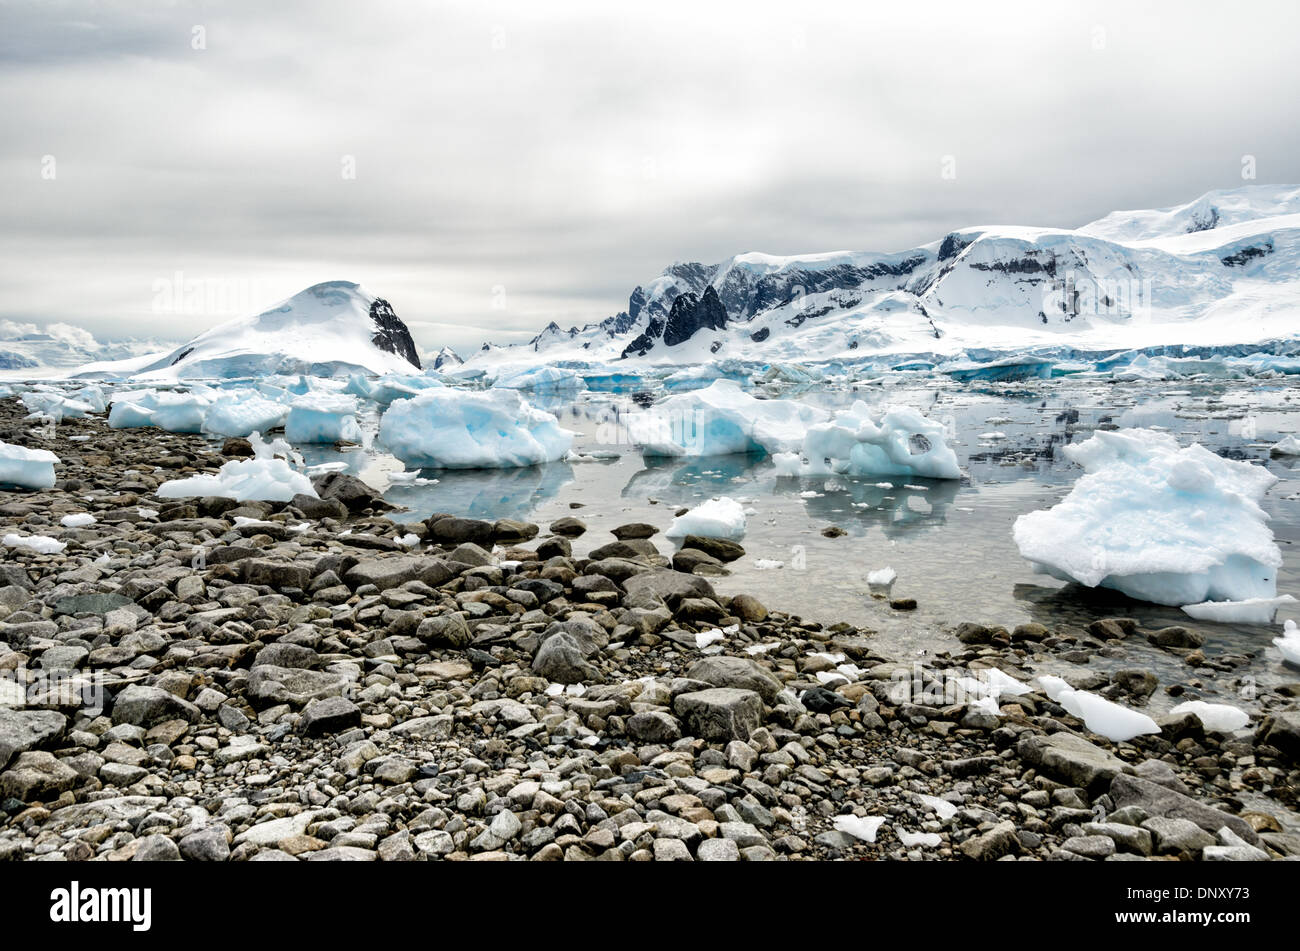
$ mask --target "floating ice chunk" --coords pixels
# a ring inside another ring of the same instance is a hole
[[[1171,709],[1170,713],[1174,715],[1189,713],[1195,715],[1201,722],[1205,729],[1217,732],[1230,733],[1242,729],[1250,723],[1250,715],[1232,705],[1209,703],[1204,701],[1194,700],[1181,703]]]
[[[356,416],[358,409],[356,399],[344,394],[312,393],[297,398],[292,403],[285,424],[285,438],[293,444],[314,444],[343,442],[362,443],[362,435]]]
[[[740,503],[728,497],[724,496],[709,500],[691,509],[683,515],[676,517],[665,532],[667,538],[682,538],[689,535],[737,540],[744,537],[746,530],[746,518],[744,510]]]
[[[372,379],[361,374],[352,375],[342,392],[374,401],[382,406],[386,406],[399,399],[409,398],[426,389],[445,386],[440,379],[426,375],[408,374],[387,374],[376,379]]]
[[[857,476],[883,475],[946,479],[960,479],[961,475],[955,452],[945,443],[945,426],[908,407],[890,406],[874,414],[863,401],[857,401],[852,408],[838,413],[832,420],[809,427],[800,452],[773,456],[779,475],[822,475],[842,473]]]
[[[1284,604],[1296,602],[1296,598],[1290,595],[1283,595],[1273,598],[1258,598],[1239,601],[1210,601],[1182,606],[1182,610],[1192,618],[1223,623],[1266,624],[1271,623],[1278,608]]]
[[[875,843],[876,835],[879,828],[887,821],[887,817],[870,816],[864,817],[849,815],[840,815],[835,817],[832,824],[834,829],[869,843]]]
[[[1273,639],[1272,643],[1277,646],[1285,662],[1293,665],[1300,666],[1300,630],[1292,620],[1286,620],[1284,627],[1283,637]]]
[[[196,391],[185,392],[173,391],[142,390],[126,392],[121,400],[115,397],[109,413],[110,428],[157,428],[176,433],[201,433],[204,418],[213,398],[204,393]]]
[[[993,431],[979,434],[978,438],[981,440],[990,441],[999,441],[1007,439],[1007,435],[1005,433],[998,431]]]
[[[895,831],[900,843],[907,848],[923,847],[928,848],[936,848],[942,844],[942,837],[937,833],[912,833],[901,829]]]
[[[60,519],[60,523],[63,527],[70,528],[79,528],[97,523],[96,517],[89,513],[78,513],[64,516]]]
[[[275,454],[282,453],[297,462],[301,461],[284,441],[278,439],[265,444],[255,432],[250,438],[256,454],[254,459],[233,460],[224,464],[216,474],[200,474],[185,479],[168,481],[159,486],[155,494],[163,498],[184,498],[200,496],[226,497],[238,500],[288,501],[298,494],[319,498],[308,477],[295,469],[289,461]]]
[[[226,437],[246,437],[255,432],[262,433],[284,425],[289,410],[284,404],[266,398],[253,390],[223,391],[216,397],[204,416],[202,430],[207,434]]]
[[[54,464],[61,462],[56,454],[48,450],[27,448],[0,441],[0,485],[13,486],[29,489],[46,489],[55,486]]]
[[[934,812],[941,821],[946,821],[956,815],[958,807],[947,800],[926,794],[915,794],[917,799],[930,810]]]
[[[67,546],[65,542],[59,541],[51,537],[42,535],[32,535],[24,536],[14,533],[10,533],[3,536],[3,543],[6,547],[27,549],[43,554],[58,554],[63,552]]]
[[[975,709],[990,713],[996,716],[1001,715],[996,693],[990,695],[978,698],[969,702],[968,706]]]
[[[1280,456],[1300,456],[1300,439],[1295,435],[1288,435],[1272,446],[1270,451],[1271,455]]]
[[[379,433],[380,442],[407,466],[439,468],[513,468],[560,460],[570,449],[575,434],[560,427],[555,415],[536,409],[511,390],[467,391],[448,387],[426,391],[410,399],[395,401],[382,416]]]
[[[1153,719],[1142,713],[1112,702],[1089,692],[1067,688],[1059,692],[1055,699],[1066,711],[1084,721],[1088,729],[1115,742],[1122,742],[1144,734],[1158,734],[1160,729]]]
[[[399,536],[395,539],[396,543],[405,548],[411,548],[417,546],[420,541],[420,536],[413,533],[409,533]]]
[[[776,399],[762,400],[747,394],[735,381],[719,379],[704,389],[670,397],[648,411],[628,414],[627,425],[629,438],[642,449],[643,455],[654,457],[704,456],[743,453],[775,453],[800,447],[808,427],[827,418],[825,411],[797,401]]]
[[[784,568],[784,561],[769,559],[757,559],[754,563],[755,570],[775,570]]]
[[[572,369],[549,366],[532,366],[520,368],[505,368],[491,385],[496,388],[520,390],[557,390],[580,389],[585,385],[582,377]]]
[[[885,587],[893,584],[897,577],[896,571],[891,567],[884,567],[886,568],[874,570],[868,573],[867,578],[868,585]]]
[[[665,377],[663,383],[664,389],[668,391],[689,390],[708,386],[715,380],[726,379],[741,383],[748,379],[749,373],[745,365],[737,360],[721,360],[680,369]]]
[[[1175,606],[1215,600],[1241,601],[1276,597],[1276,574],[1282,558],[1258,501],[1277,478],[1261,467],[1220,457],[1196,444],[1181,450],[1173,436],[1149,430],[1100,431],[1083,443],[1064,447],[1066,456],[1087,470],[1064,500],[1051,508],[1019,516],[1012,531],[1019,550],[1037,569],[1064,580],[1116,589],[1134,598]]]
[[[779,642],[771,642],[745,646],[744,651],[749,654],[756,655],[766,653],[778,648],[781,646]]]

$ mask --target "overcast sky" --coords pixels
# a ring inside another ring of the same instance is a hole
[[[1011,223],[1075,227],[1115,209],[1180,204],[1209,189],[1241,186],[1243,156],[1253,156],[1258,183],[1300,182],[1300,5],[1293,4],[971,3],[573,2],[112,2],[0,3],[0,320],[79,323],[101,337],[188,336],[232,316],[260,310],[318,280],[353,279],[390,300],[424,349],[525,339],[552,319],[568,327],[623,309],[629,291],[677,260],[719,261],[735,253],[907,248],[967,225]],[[940,174],[949,155],[956,178]]]

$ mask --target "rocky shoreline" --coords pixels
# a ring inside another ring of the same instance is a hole
[[[574,557],[570,539],[585,532],[579,513],[548,526],[437,516],[410,524],[360,481],[336,474],[313,479],[321,498],[280,503],[158,499],[159,483],[207,471],[250,451],[245,441],[109,428],[103,418],[66,419],[52,436],[35,436],[17,399],[0,400],[0,440],[57,452],[59,483],[47,491],[0,491],[0,535],[50,536],[67,547],[50,554],[6,545],[0,565],[0,858],[15,860],[756,860],[865,859],[1244,860],[1300,858],[1300,683],[1267,690],[1249,733],[1216,735],[1190,715],[1160,719],[1161,733],[1118,744],[1097,736],[1040,692],[1001,697],[999,714],[950,700],[944,689],[953,676],[995,668],[1027,682],[1036,652],[1116,647],[1139,632],[1127,619],[1102,620],[1084,632],[962,624],[924,670],[877,655],[870,632],[790,616],[750,595],[720,596],[707,579],[734,552],[704,539],[674,557],[655,526],[624,525],[590,557]],[[1156,684],[1133,670],[1103,677],[1110,693],[1143,700]],[[1153,644],[1194,654],[1199,647],[1171,630],[1151,633]],[[817,676],[847,663],[853,676],[823,683]],[[62,517],[84,512],[94,523],[65,528]]]

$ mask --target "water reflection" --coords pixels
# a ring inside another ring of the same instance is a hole
[[[863,535],[872,527],[879,528],[888,539],[900,538],[919,529],[935,529],[946,523],[949,510],[961,490],[960,481],[891,477],[881,478],[836,476],[824,479],[777,479],[773,493],[779,495],[802,495],[806,512],[814,519],[837,525],[853,535]]]
[[[540,505],[556,497],[563,488],[574,480],[574,469],[569,463],[559,462],[537,466],[510,469],[476,470],[421,470],[420,477],[439,480],[435,485],[396,484],[388,489],[384,499],[411,511],[402,514],[402,521],[422,520],[435,512],[492,520],[503,518],[527,519]]]

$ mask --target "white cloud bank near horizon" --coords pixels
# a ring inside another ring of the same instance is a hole
[[[258,311],[319,280],[352,279],[390,300],[425,350],[526,339],[552,319],[564,326],[596,320],[625,307],[627,292],[677,259],[716,262],[736,253],[908,248],[963,226],[1004,223],[1074,227],[1116,209],[1180,204],[1209,189],[1241,186],[1242,156],[1254,156],[1258,182],[1299,182],[1300,8],[1285,2],[1252,4],[1248,14],[1212,3],[908,4],[665,2],[632,7],[594,2],[309,2],[48,2],[0,5],[0,320],[81,325],[102,339],[190,336],[232,316]],[[954,157],[956,179],[940,177],[943,156]]]

